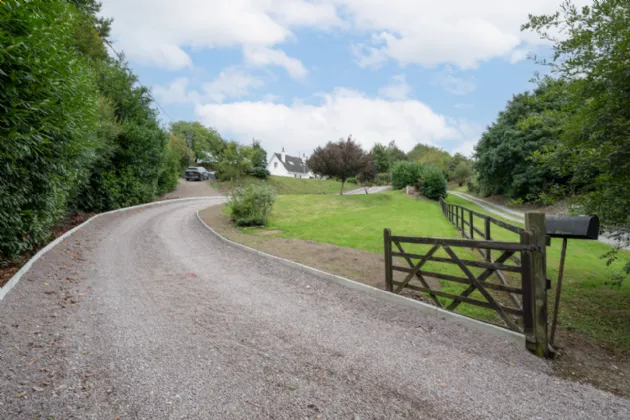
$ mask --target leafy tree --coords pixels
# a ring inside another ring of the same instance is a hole
[[[218,177],[222,180],[232,180],[237,179],[244,175],[249,171],[253,169],[251,158],[251,147],[243,146],[234,141],[229,141],[221,154],[220,160],[217,165],[217,171]]]
[[[344,185],[348,178],[356,176],[362,169],[366,162],[365,157],[365,153],[357,142],[350,136],[346,139],[341,139],[335,143],[330,142],[323,148],[317,147],[307,162],[308,167],[315,173],[321,176],[325,176],[334,177],[340,179],[342,184],[340,193],[342,196]]]
[[[251,149],[250,155],[250,159],[254,168],[267,168],[267,153],[262,147],[260,141],[254,139]]]
[[[390,166],[395,163],[399,161],[403,161],[407,160],[407,155],[399,148],[397,146],[394,140],[389,143],[389,144],[387,148],[389,157]]]
[[[430,164],[441,169],[445,174],[449,174],[449,166],[451,162],[451,157],[448,152],[440,148],[433,146],[419,143],[406,155],[409,160],[426,164]]]
[[[578,8],[568,1],[562,4],[559,11],[552,15],[530,16],[529,21],[522,29],[537,32],[540,36],[553,42],[554,55],[551,61],[542,63],[549,66],[553,75],[566,83],[565,96],[567,106],[550,116],[561,121],[560,141],[540,153],[538,157],[551,164],[554,171],[561,176],[571,177],[571,183],[581,185],[580,201],[585,212],[598,214],[605,225],[611,226],[618,231],[628,229],[630,222],[630,151],[628,136],[630,129],[630,53],[630,5],[627,0],[594,0],[593,5]],[[562,38],[554,36],[553,33],[562,33]],[[588,174],[589,180],[585,180],[584,173]]]
[[[390,157],[389,150],[386,146],[376,143],[371,150],[371,155],[373,164],[377,166],[378,172],[388,172],[390,169]]]
[[[451,173],[450,178],[455,181],[461,186],[463,185],[472,173],[472,163],[468,161],[462,160],[456,166]]]
[[[370,153],[364,155],[364,161],[360,170],[357,176],[358,182],[362,185],[364,189],[366,194],[368,194],[368,189],[374,182],[379,172],[378,167],[374,161],[374,156]]]
[[[482,194],[487,195],[504,194],[514,198],[535,199],[554,184],[563,184],[565,180],[557,176],[546,166],[537,165],[532,158],[535,152],[555,144],[561,131],[558,119],[549,117],[547,113],[552,110],[560,110],[564,103],[562,84],[553,81],[549,81],[533,91],[515,95],[498,117],[497,121],[488,128],[475,148],[475,170],[478,175],[478,182]]]
[[[170,125],[170,132],[185,139],[190,148],[193,152],[194,158],[211,164],[212,165],[221,160],[221,154],[226,145],[226,143],[215,129],[206,127],[202,124],[198,122],[178,121]]]

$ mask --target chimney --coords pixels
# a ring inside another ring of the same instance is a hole
[[[284,148],[282,148],[281,157],[281,162],[283,162],[284,164],[285,160],[285,154],[286,156]]]

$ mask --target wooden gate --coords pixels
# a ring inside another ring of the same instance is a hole
[[[543,226],[529,230],[523,230],[520,234],[520,243],[461,239],[393,236],[388,228],[384,230],[386,291],[400,293],[405,289],[420,292],[430,298],[437,307],[454,312],[461,304],[472,305],[494,311],[503,322],[505,328],[524,333],[528,349],[541,356],[551,356],[547,336],[547,305],[546,292],[544,214],[542,217]],[[494,261],[460,258],[456,249],[472,249],[483,250],[488,255],[493,254],[498,256]],[[426,264],[430,261],[457,266],[461,275],[455,275],[426,270]],[[466,285],[461,293],[447,292],[431,285],[433,279]],[[492,283],[487,280],[498,271],[512,273],[515,278],[514,284]],[[405,244],[427,245],[431,247],[426,253],[420,254],[404,251]],[[520,296],[523,307],[509,304],[510,299],[502,299],[500,293]],[[529,221],[535,224],[541,220],[538,214],[529,213]],[[394,272],[404,273],[404,278],[398,281],[394,279]],[[443,250],[443,257],[437,256],[438,250]],[[471,296],[475,291],[479,292],[477,298]],[[474,275],[471,269],[480,273]],[[510,264],[515,259],[518,263]]]

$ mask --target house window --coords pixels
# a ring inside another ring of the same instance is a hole
[[[278,164],[278,162],[274,162],[274,168],[277,168]]]

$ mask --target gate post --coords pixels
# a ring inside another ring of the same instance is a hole
[[[385,270],[385,290],[389,292],[393,292],[393,275],[392,262],[391,231],[387,227],[384,231],[384,248]]]
[[[528,263],[524,273],[528,273],[529,281],[523,277],[523,303],[525,318],[524,327],[526,338],[526,345],[528,349],[538,356],[548,358],[553,356],[553,352],[549,345],[548,336],[547,290],[546,271],[546,230],[544,213],[528,212],[525,216],[525,228],[529,235],[522,235],[528,238],[529,244],[539,246],[537,251],[526,252],[529,256],[523,264]]]

